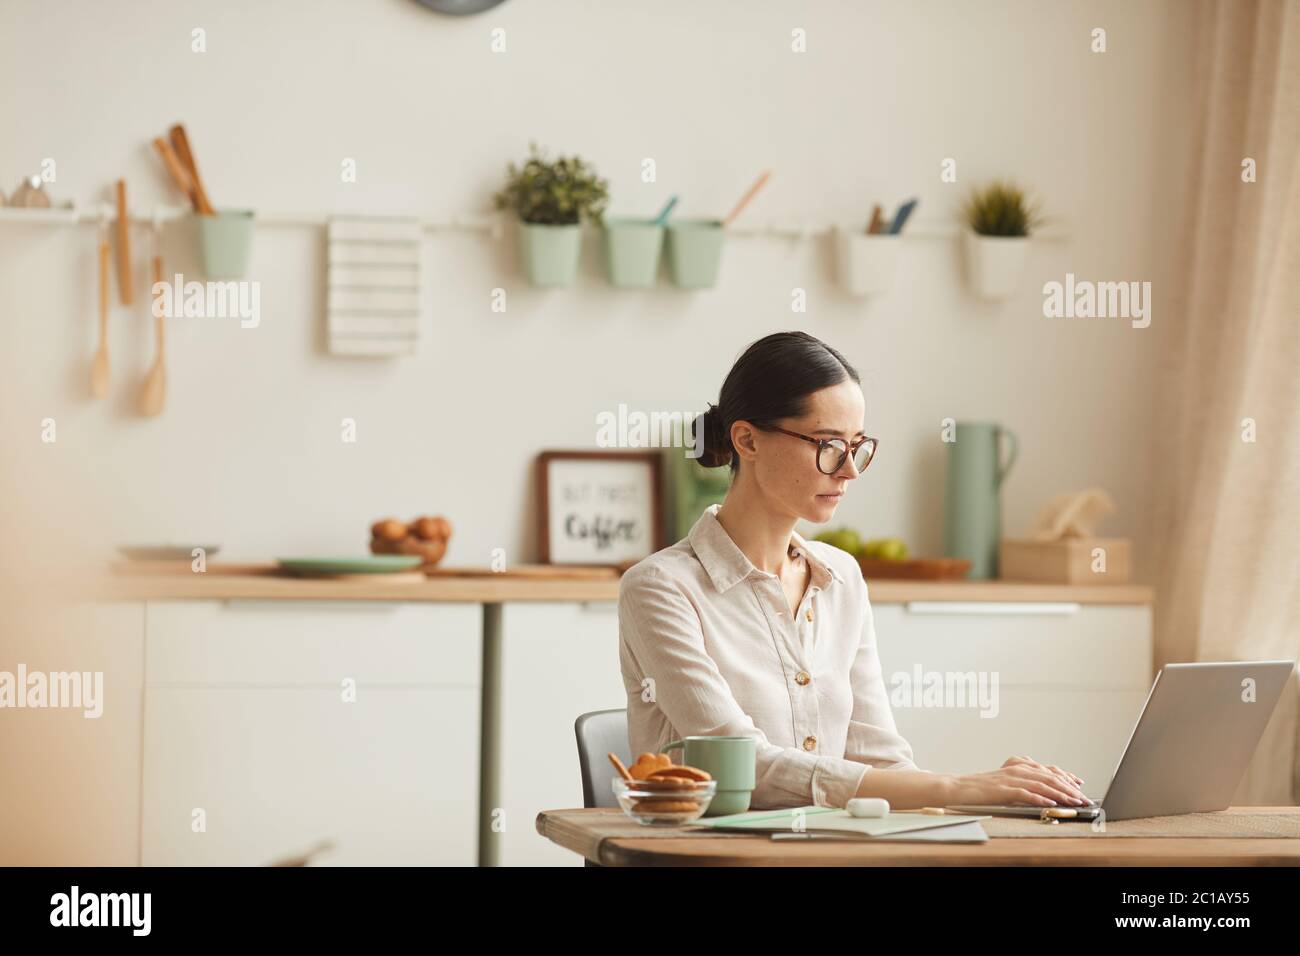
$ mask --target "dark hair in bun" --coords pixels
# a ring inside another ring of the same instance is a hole
[[[803,416],[807,411],[807,397],[814,392],[850,380],[860,382],[858,373],[839,352],[810,334],[800,331],[772,333],[752,343],[736,361],[723,383],[718,404],[709,403],[707,411],[696,420],[695,427],[704,429],[702,455],[697,459],[702,467],[713,468],[729,464],[734,478],[740,462],[730,438],[731,427],[737,421],[746,421],[756,425],[773,423],[779,419]]]

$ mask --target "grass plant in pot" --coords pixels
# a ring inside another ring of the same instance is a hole
[[[1008,182],[995,182],[973,192],[963,208],[962,215],[966,228],[963,235],[968,277],[974,291],[979,297],[989,300],[1005,299],[1014,292],[1022,272],[1030,235],[1042,221],[1037,209],[1020,187]]]
[[[522,165],[508,164],[506,186],[493,197],[496,208],[513,212],[518,217],[519,255],[527,276],[534,285],[548,287],[570,285],[575,278],[581,245],[582,223],[587,222],[601,223],[608,196],[608,184],[583,160],[575,155],[548,159],[533,142],[528,159]]]

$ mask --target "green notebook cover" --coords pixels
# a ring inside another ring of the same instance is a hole
[[[960,815],[954,814],[934,815],[894,812],[882,818],[860,818],[851,816],[846,810],[832,807],[808,806],[779,810],[756,811],[696,820],[696,825],[719,829],[762,832],[805,831],[844,832],[869,836],[873,836],[927,829],[990,819],[989,815]]]

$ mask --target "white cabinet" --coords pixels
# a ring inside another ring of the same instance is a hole
[[[1085,791],[1096,798],[1103,795],[1153,681],[1151,608],[1147,605],[946,603],[872,604],[883,677],[899,732],[911,743],[918,767],[934,771],[967,772],[996,769],[1010,756],[1023,755],[1076,772],[1085,779]],[[975,695],[957,692],[974,687]]]
[[[593,603],[507,604],[503,606],[500,699],[500,752],[496,765],[500,802],[498,819],[505,825],[495,834],[498,865],[582,865],[581,858],[538,835],[534,821],[540,810],[583,806],[574,721],[583,712],[627,707],[619,663],[617,608],[614,602]]]
[[[318,862],[337,865],[472,865],[476,860],[480,685],[481,606],[374,602],[253,602],[185,601],[148,603],[146,623],[142,862],[146,865],[258,865],[300,853],[325,840],[335,847]]]
[[[5,867],[68,867],[135,866],[139,861],[139,823],[141,663],[145,611],[142,602],[91,602],[63,604],[42,599],[38,603],[8,602],[0,616],[0,669],[14,675],[21,664],[30,676],[39,673],[81,674],[77,687],[83,695],[67,707],[0,708],[0,859]]]

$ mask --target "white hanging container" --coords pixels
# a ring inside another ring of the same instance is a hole
[[[984,236],[967,229],[962,232],[968,279],[976,295],[985,300],[1002,300],[1012,295],[1020,283],[1030,237]]]
[[[899,251],[902,241],[902,235],[871,234],[838,228],[835,235],[837,271],[841,284],[850,295],[860,297],[875,296],[886,292],[893,286],[898,264]]]

